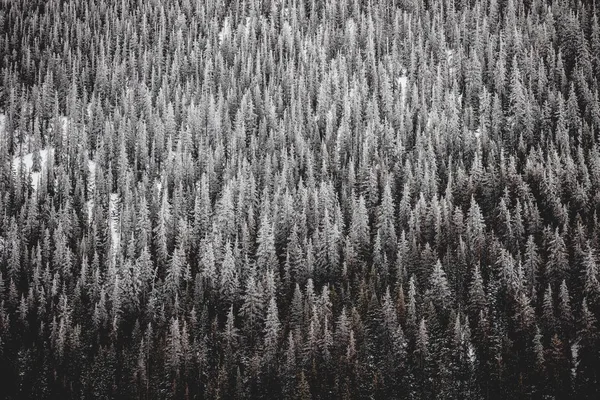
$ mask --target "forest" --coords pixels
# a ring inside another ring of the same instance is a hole
[[[0,399],[486,399],[600,399],[600,6],[585,0],[0,0]]]

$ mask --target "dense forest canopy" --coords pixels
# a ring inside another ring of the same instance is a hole
[[[7,398],[386,399],[600,399],[600,218],[600,6],[583,0],[280,0],[0,1],[0,395]]]

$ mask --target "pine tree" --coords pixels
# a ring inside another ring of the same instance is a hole
[[[278,315],[278,308],[274,297],[271,297],[267,310],[265,321],[264,335],[263,352],[263,361],[268,365],[272,365],[277,356],[281,326]]]
[[[586,297],[582,301],[580,321],[579,343],[580,347],[578,352],[579,358],[576,363],[576,368],[575,391],[583,398],[595,398],[598,394],[598,350],[597,345],[598,341],[597,322],[596,318],[593,313],[589,310]]]
[[[535,329],[535,333],[533,337],[531,348],[534,362],[533,364],[534,366],[532,373],[531,371],[532,377],[531,390],[535,393],[542,393],[546,385],[545,378],[545,364],[546,364],[544,352],[544,348],[542,344],[542,335],[540,330],[536,325]]]
[[[229,242],[225,244],[225,252],[222,264],[221,263],[219,283],[221,297],[225,306],[229,307],[232,303],[236,302],[239,294],[239,278],[234,259],[231,245]]]
[[[182,354],[183,350],[181,344],[181,334],[179,322],[177,318],[172,318],[170,322],[169,332],[167,340],[168,347],[166,353],[168,366],[174,371],[175,371],[175,375],[178,375],[181,362]]]
[[[543,297],[542,310],[542,325],[544,328],[545,332],[549,337],[557,329],[555,317],[553,297],[552,290],[550,284],[547,287]]]
[[[548,254],[549,252],[548,260],[546,264],[546,278],[548,282],[556,283],[564,279],[568,268],[568,262],[565,242],[559,232],[557,227],[548,245]]]
[[[485,223],[479,206],[473,196],[472,198],[467,220],[467,236],[469,247],[476,258],[480,258],[482,253],[485,239]]]
[[[538,254],[537,247],[534,240],[533,235],[529,235],[526,245],[525,250],[523,270],[527,278],[528,289],[531,294],[537,288],[537,280],[539,276],[540,259]]]
[[[439,260],[438,260],[435,265],[432,273],[429,279],[429,289],[426,291],[425,298],[431,301],[441,310],[446,311],[450,306],[452,302],[452,295],[448,285],[445,273]]]
[[[370,232],[368,220],[368,216],[364,198],[361,194],[358,200],[358,203],[353,206],[351,222],[349,229],[349,236],[351,245],[354,247],[360,260],[365,261],[368,259],[370,238]]]
[[[573,317],[571,305],[571,301],[566,282],[567,281],[563,280],[560,287],[559,295],[558,314],[560,321],[561,328],[564,336],[565,334],[568,338],[572,334],[573,324]]]
[[[285,353],[285,360],[283,376],[284,376],[283,388],[282,390],[284,397],[289,399],[293,398],[295,391],[295,383],[297,371],[297,364],[296,347],[294,339],[292,332],[289,332],[288,335],[286,352]]]
[[[584,295],[589,299],[595,303],[598,301],[600,294],[600,283],[598,280],[598,268],[596,258],[594,253],[588,242],[584,260],[583,265],[585,271],[584,280]]]
[[[478,317],[480,312],[485,312],[488,304],[487,297],[485,292],[483,280],[481,275],[480,270],[477,264],[474,269],[473,276],[470,286],[469,291],[468,308],[471,315],[474,320]]]
[[[238,329],[235,326],[235,320],[233,308],[233,305],[231,305],[229,310],[222,335],[223,336],[225,356],[224,355],[226,366],[231,367],[234,361],[235,353],[238,345],[239,335]]]
[[[297,392],[296,390],[297,396],[295,397],[299,400],[309,400],[313,398],[310,391],[310,387],[305,375],[304,371],[301,371],[297,386]]]
[[[154,229],[154,248],[156,249],[157,259],[160,266],[166,265],[169,252],[168,245],[169,237],[169,227],[171,216],[171,211],[170,204],[168,201],[167,191],[165,190],[162,195],[162,199],[159,211],[157,217],[157,223]]]
[[[185,261],[183,252],[179,247],[174,250],[171,260],[170,264],[166,272],[165,281],[165,289],[173,298],[179,294],[179,290],[182,278],[183,278],[185,267]]]
[[[415,377],[419,385],[419,392],[424,394],[430,392],[430,388],[426,386],[429,379],[429,360],[431,356],[429,346],[430,346],[428,329],[425,319],[421,319],[415,340],[415,348],[414,353],[416,370],[415,373]]]
[[[243,304],[240,310],[245,322],[245,331],[251,340],[254,338],[257,333],[264,316],[263,312],[264,304],[263,295],[261,287],[256,281],[254,276],[250,275],[246,282],[245,292],[243,296]]]
[[[397,238],[395,228],[395,222],[396,216],[395,207],[391,192],[390,180],[388,179],[385,184],[378,216],[377,227],[381,235],[382,249],[388,260],[392,261],[395,256],[395,251],[397,242]]]
[[[217,203],[215,215],[216,222],[213,226],[213,230],[217,230],[222,234],[224,239],[227,240],[233,241],[236,233],[235,218],[235,213],[233,201],[233,190],[230,185],[226,185],[223,189],[222,195],[218,203]],[[204,206],[201,211],[205,214],[200,218],[205,222],[207,218],[205,213],[208,211],[208,206]],[[201,193],[203,196],[201,200],[208,201],[204,199],[204,186],[202,186]]]
[[[414,279],[412,275],[409,281],[408,299],[407,304],[407,319],[406,317],[407,328],[412,335],[416,332],[417,324],[417,316],[416,289]]]
[[[257,241],[258,247],[256,251],[256,265],[261,271],[268,270],[278,271],[279,269],[278,261],[276,253],[274,237],[272,224],[266,215],[261,219],[261,224],[258,233]]]

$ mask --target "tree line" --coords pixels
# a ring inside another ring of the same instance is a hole
[[[6,398],[38,398],[407,399],[598,398],[600,394],[599,278],[600,132],[600,11],[595,3],[576,0],[420,0],[320,1],[308,0],[46,1],[4,2],[0,3],[0,369]]]

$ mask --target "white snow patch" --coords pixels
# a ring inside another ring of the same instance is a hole
[[[400,87],[401,93],[402,104],[405,104],[406,96],[407,93],[408,77],[405,75],[398,78],[397,79],[398,86]]]
[[[86,200],[86,204],[88,219],[88,224],[91,224],[93,212],[94,203],[93,200],[88,200],[87,202]]]
[[[118,193],[111,193],[109,200],[109,226],[111,234],[111,255],[115,258],[116,253],[120,246],[120,214],[119,207],[120,199]]]
[[[42,172],[46,171],[47,167],[48,155],[53,156],[54,150],[53,148],[40,150],[41,166],[41,171],[37,172],[32,172],[33,164],[33,153],[26,154],[21,157],[16,157],[13,161],[13,172],[17,175],[21,173],[21,165],[24,169],[25,175],[31,174],[33,191],[36,191],[38,187],[41,180]]]
[[[403,92],[406,88],[408,80],[408,78],[407,76],[403,76],[398,78],[398,84],[400,87]]]
[[[91,223],[94,203],[95,181],[96,169],[97,165],[95,161],[91,160],[88,160],[88,198],[91,199],[86,202],[88,217],[88,223]]]
[[[67,117],[63,116],[64,117],[60,117],[61,127],[61,131],[63,136],[63,140],[66,141],[67,139],[67,133],[68,129],[69,121]]]
[[[229,17],[226,17],[224,21],[223,27],[221,30],[218,35],[219,39],[219,45],[222,45],[225,38],[229,38],[231,34],[231,29],[230,24]]]
[[[96,162],[92,160],[88,160],[88,192],[92,195],[95,189],[95,184],[96,166],[97,166]]]
[[[448,70],[449,76],[453,76],[455,72],[454,59],[454,50],[450,49],[446,49],[446,61],[448,66],[449,66]]]

